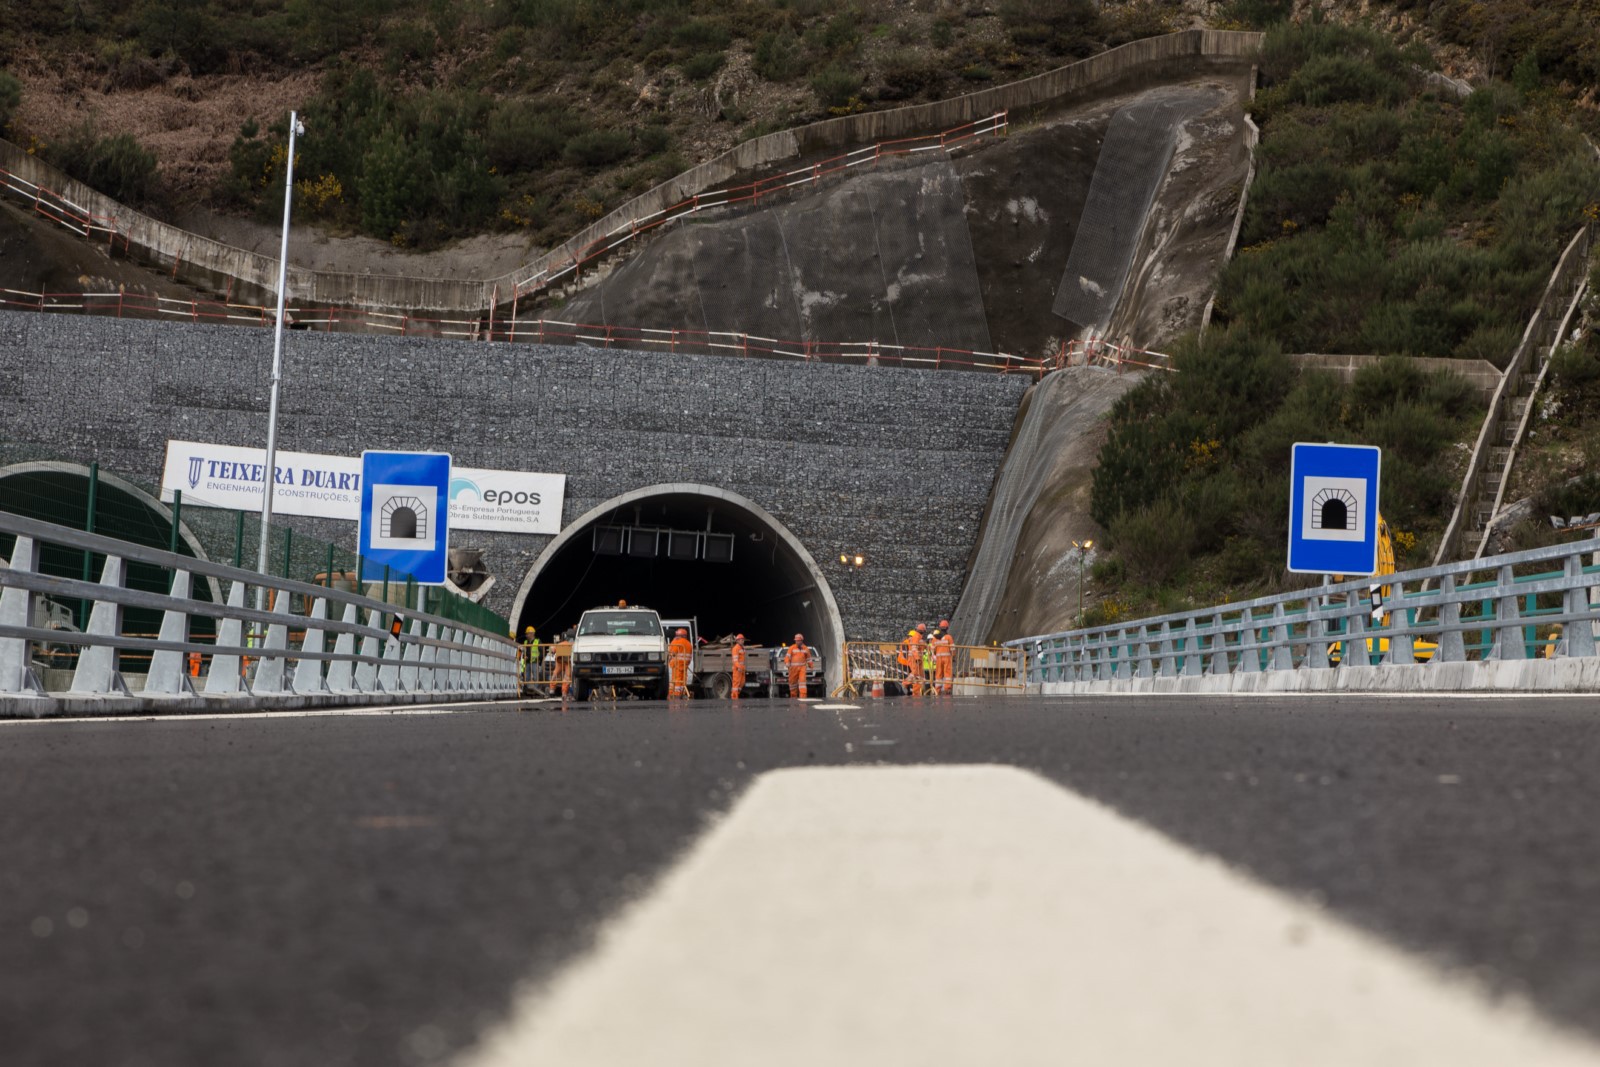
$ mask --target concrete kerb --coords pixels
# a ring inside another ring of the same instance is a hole
[[[500,691],[479,690],[413,694],[392,692],[334,694],[330,693],[287,694],[257,697],[247,693],[220,696],[203,694],[190,697],[99,696],[67,693],[28,697],[0,696],[0,718],[42,718],[153,715],[179,717],[190,715],[349,708],[386,705],[482,702],[514,702],[519,698]]]
[[[1298,670],[1086,682],[1051,682],[1029,686],[1028,693],[1049,696],[1062,695],[1131,696],[1157,694],[1320,694],[1348,693],[1385,694],[1503,692],[1600,693],[1600,657],[1489,661],[1391,666],[1313,668]]]

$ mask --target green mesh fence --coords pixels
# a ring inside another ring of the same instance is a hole
[[[61,462],[26,446],[0,442],[0,510],[136,543],[252,570],[256,569],[261,538],[260,514],[183,505],[181,497],[168,506],[158,502],[157,487],[127,474],[102,467]],[[326,541],[305,531],[294,516],[274,516],[268,539],[267,571],[274,576],[365,594],[403,609],[424,611],[496,633],[508,633],[509,621],[487,608],[442,588],[418,586],[407,574],[390,573],[387,580],[358,582],[359,558],[352,547]],[[46,574],[97,581],[103,572],[104,556],[50,545],[41,547],[41,568]],[[35,612],[47,625],[82,629],[87,623],[88,601],[43,601]],[[166,568],[130,563],[126,584],[132,589],[168,593],[173,576]],[[127,608],[121,628],[125,635],[156,636],[161,622],[161,612]],[[199,600],[225,599],[228,590],[207,580],[196,580],[192,593]],[[47,666],[74,667],[75,648],[44,649]],[[214,640],[215,621],[193,616],[190,635],[198,641]],[[124,653],[120,669],[140,673],[149,653]],[[0,555],[9,560],[14,547],[12,536],[0,534]],[[291,612],[305,615],[311,608],[296,594]],[[169,515],[177,513],[176,529]]]

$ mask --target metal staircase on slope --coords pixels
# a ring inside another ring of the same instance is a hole
[[[1534,411],[1534,401],[1548,371],[1550,357],[1566,337],[1576,317],[1585,288],[1594,226],[1589,222],[1572,238],[1551,276],[1539,306],[1529,322],[1522,339],[1502,377],[1480,431],[1457,500],[1457,507],[1433,560],[1434,566],[1460,558],[1477,558],[1483,555],[1485,532],[1502,506],[1519,445],[1524,439]]]

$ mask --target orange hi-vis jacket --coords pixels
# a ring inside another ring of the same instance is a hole
[[[947,633],[933,641],[933,652],[936,660],[953,660],[954,648],[953,637]]]
[[[674,658],[692,656],[693,652],[693,647],[691,643],[687,638],[681,637],[675,637],[669,645],[669,651]]]
[[[803,644],[796,643],[789,646],[785,654],[785,663],[792,673],[797,668],[804,669],[811,662],[811,652],[810,647]]]

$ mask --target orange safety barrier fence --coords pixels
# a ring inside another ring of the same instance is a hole
[[[427,336],[465,340],[588,345],[602,347],[904,367],[1028,373],[1036,376],[1071,365],[1096,365],[1171,370],[1169,355],[1102,340],[1066,342],[1051,357],[1041,358],[940,346],[914,346],[875,341],[806,341],[779,339],[735,331],[679,330],[579,323],[553,319],[503,320],[492,327],[480,319],[448,319],[335,307],[291,306],[284,312],[291,328],[335,332],[385,331],[404,336]],[[0,308],[143,319],[173,319],[246,326],[271,326],[275,311],[264,306],[125,293],[36,293],[0,288]]]
[[[913,655],[901,642],[847,642],[843,647],[843,679],[832,696],[853,698],[890,695],[935,696],[975,695],[981,691],[1001,690],[1023,692],[1027,676],[1027,655],[1021,648],[989,646],[951,646],[948,660],[941,660],[936,647],[922,644]]]
[[[110,216],[97,215],[51,189],[37,185],[6,169],[0,167],[0,188],[32,203],[35,212],[85,238],[102,232],[113,245],[120,238],[125,253],[130,245],[128,235],[120,230],[116,220]]]

